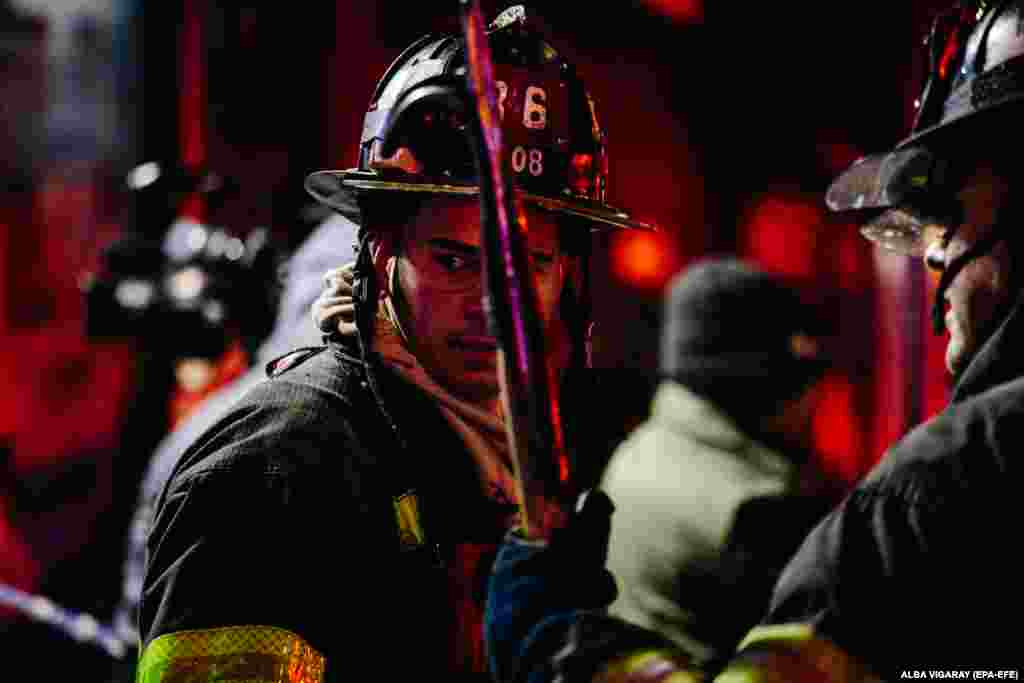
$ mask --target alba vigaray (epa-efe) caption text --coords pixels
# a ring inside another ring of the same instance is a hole
[[[900,680],[1019,680],[1021,672],[1017,669],[997,669],[987,670],[983,669],[957,670],[949,669],[945,670],[925,669],[907,669],[900,673]]]

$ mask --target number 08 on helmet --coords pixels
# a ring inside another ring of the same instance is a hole
[[[487,29],[494,65],[503,140],[517,191],[524,202],[545,210],[576,217],[592,229],[613,228],[648,229],[652,227],[607,203],[608,171],[605,134],[600,125],[594,102],[572,65],[529,23],[522,5],[506,9]],[[308,176],[305,187],[316,198],[359,224],[361,198],[386,193],[424,193],[458,196],[477,196],[479,191],[467,125],[464,40],[458,35],[427,35],[416,41],[398,56],[377,84],[365,117],[356,169],[319,171]]]

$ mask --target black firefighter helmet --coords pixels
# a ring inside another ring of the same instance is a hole
[[[575,70],[528,21],[523,6],[513,6],[501,14],[487,29],[494,63],[504,144],[522,201],[547,210],[580,218],[592,228],[651,228],[606,202],[608,171],[605,134],[599,123],[594,103]],[[403,192],[478,197],[472,142],[467,131],[464,39],[458,35],[426,35],[405,49],[386,71],[376,87],[363,123],[357,169],[317,171],[306,178],[306,188],[314,197],[359,224],[359,198],[368,194]]]
[[[973,160],[999,156],[1002,150],[1015,147],[1024,101],[1024,1],[984,2],[961,2],[936,17],[926,42],[929,61],[929,77],[915,104],[917,113],[911,133],[888,152],[867,156],[857,161],[831,184],[825,200],[832,211],[871,210],[879,214],[862,226],[863,235],[891,250],[919,256],[933,239],[929,232],[950,221],[951,200],[973,167]]]

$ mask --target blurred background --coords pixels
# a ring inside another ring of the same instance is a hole
[[[301,181],[312,170],[353,166],[365,107],[379,75],[407,44],[430,30],[457,29],[457,2],[209,3],[192,0],[0,0],[0,533],[0,584],[108,622],[119,595],[124,544],[141,479],[156,445],[212,392],[244,373],[272,322],[285,260],[327,215],[309,203]],[[662,288],[673,275],[707,254],[737,254],[794,279],[829,315],[834,364],[813,429],[821,463],[840,488],[857,481],[899,435],[942,407],[948,389],[942,369],[943,340],[929,331],[926,300],[935,285],[917,262],[875,250],[850,223],[827,214],[821,198],[832,176],[862,154],[884,148],[905,134],[921,78],[921,38],[939,2],[868,2],[843,7],[827,3],[704,3],[700,0],[641,0],[598,2],[522,2],[584,76],[608,135],[611,201],[660,226],[659,233],[599,237],[593,269],[597,331],[594,363],[622,377],[620,394],[594,400],[631,405],[641,417],[654,379]],[[90,641],[95,629],[87,620],[64,632],[11,606],[0,608],[0,652],[49,653],[46,678],[74,672],[76,680],[114,680],[110,655]],[[484,1],[488,17],[511,4]]]

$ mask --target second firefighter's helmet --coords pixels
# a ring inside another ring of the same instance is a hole
[[[608,169],[605,134],[600,125],[594,103],[573,66],[528,22],[522,5],[508,8],[487,29],[494,64],[504,144],[522,201],[555,212],[575,216],[594,228],[646,228],[651,227],[607,203]],[[378,83],[365,116],[356,169],[318,171],[306,179],[306,189],[320,201],[359,223],[362,195],[405,192],[477,197],[478,190],[471,139],[467,131],[464,39],[458,35],[426,35],[412,44],[392,63]]]
[[[861,228],[866,237],[888,248],[919,256],[931,239],[928,233],[949,202],[978,157],[993,158],[1014,147],[1024,102],[1024,3],[1020,0],[994,2],[974,1],[960,2],[936,17],[926,42],[930,75],[915,103],[916,117],[911,133],[888,152],[867,156],[857,161],[831,184],[825,201],[833,211],[876,210],[881,213]]]

